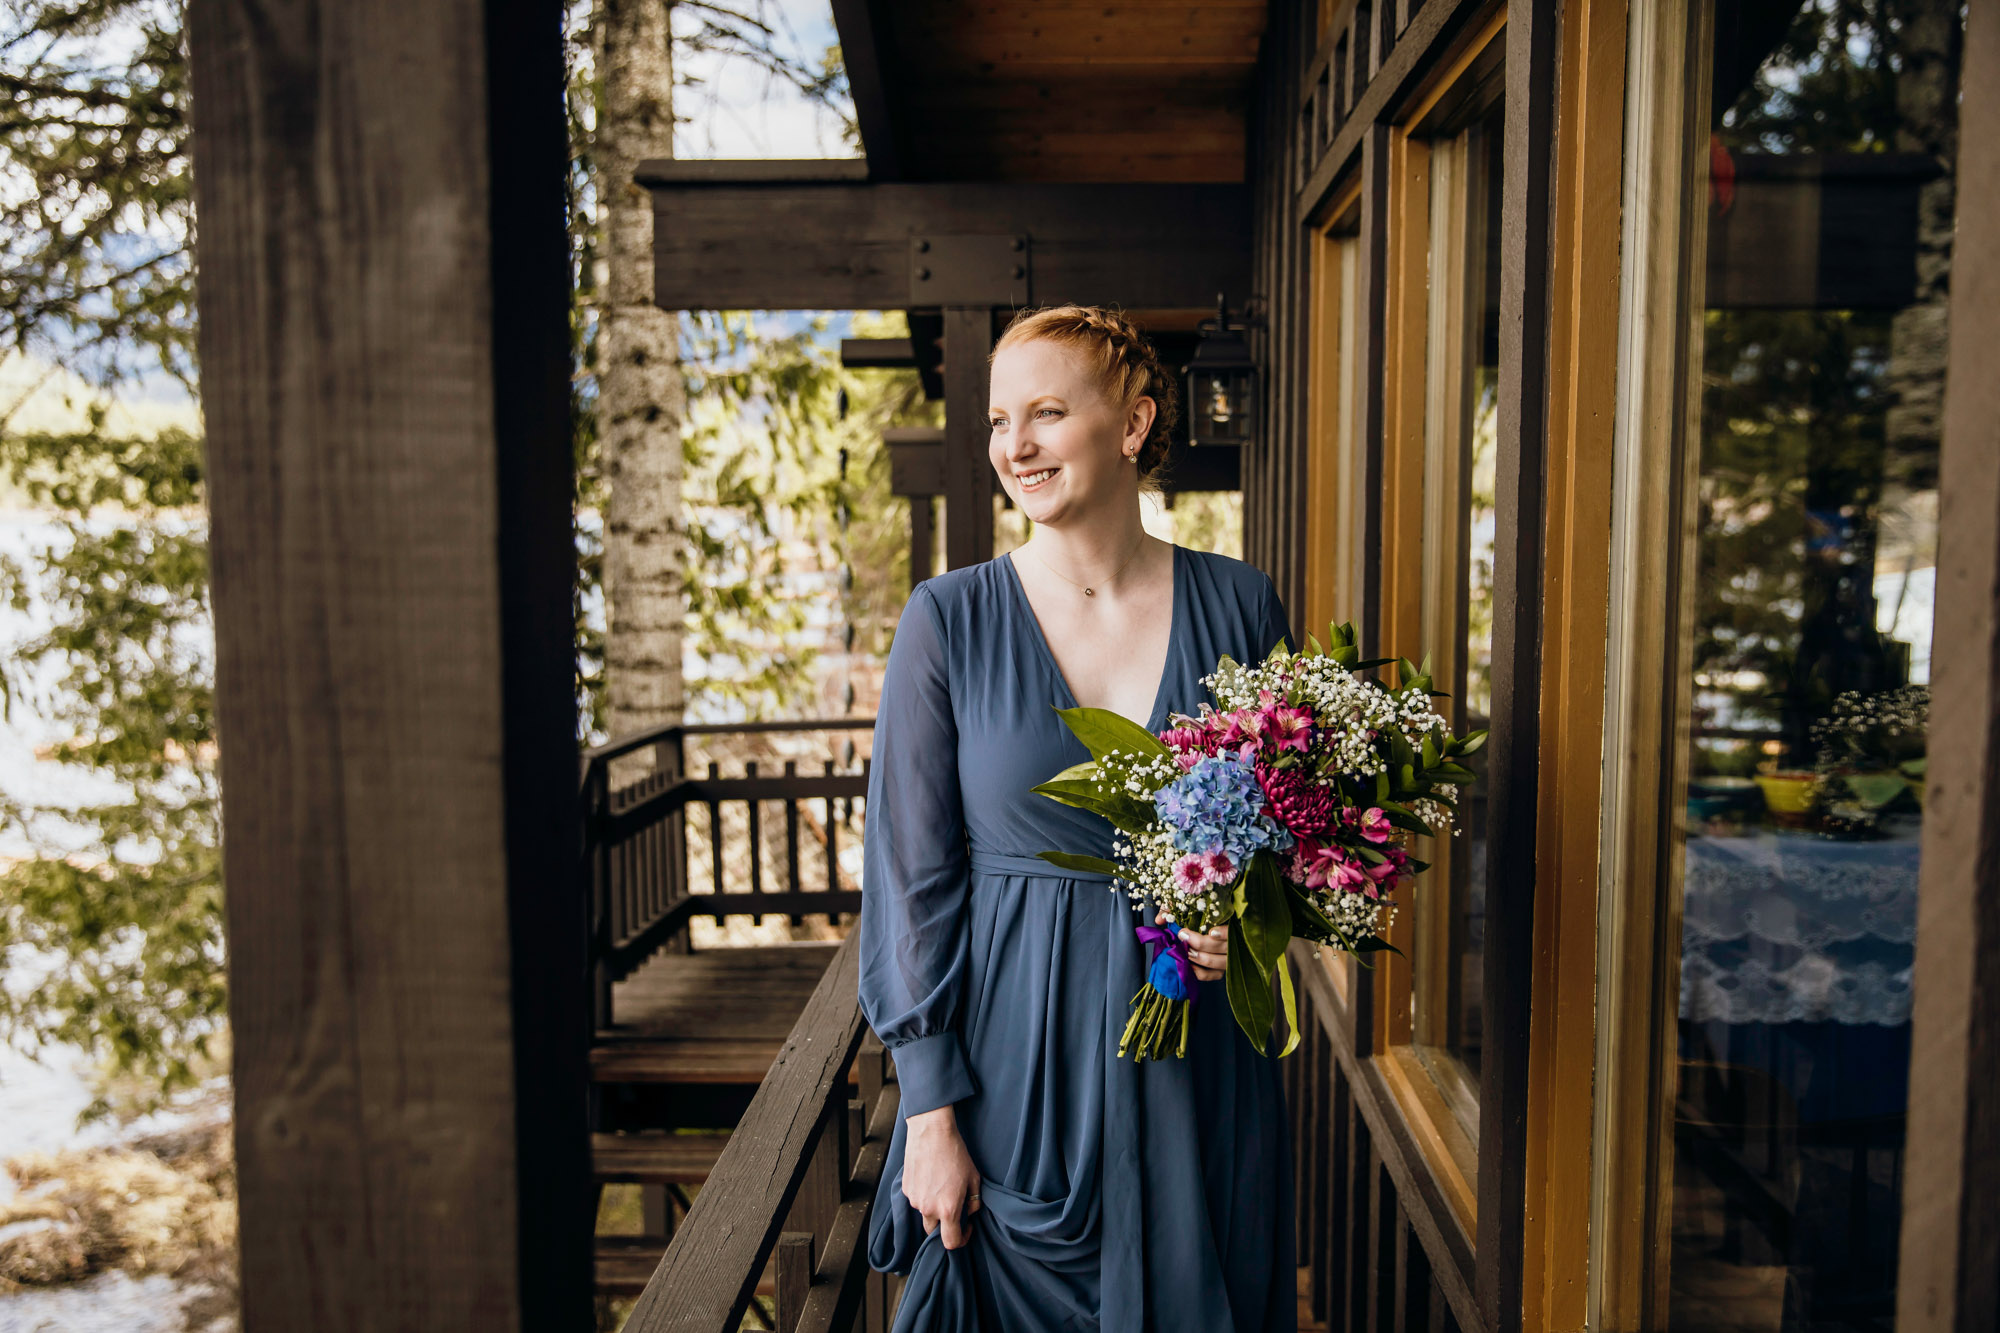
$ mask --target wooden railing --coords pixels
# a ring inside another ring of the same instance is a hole
[[[587,752],[582,772],[594,1022],[599,1030],[611,1025],[611,987],[664,947],[685,947],[688,922],[696,916],[785,914],[797,921],[821,913],[834,921],[861,908],[858,879],[841,873],[841,846],[860,847],[859,821],[869,775],[866,759],[822,758],[817,772],[800,772],[800,758],[744,759],[740,773],[724,774],[720,762],[706,762],[701,773],[690,773],[690,747],[705,739],[742,746],[749,740],[858,732],[873,727],[872,717],[768,723],[681,724],[627,737]],[[629,782],[617,782],[619,770],[650,752],[653,771]],[[745,855],[728,854],[733,840]],[[782,888],[765,887],[773,874]]]
[[[808,1333],[887,1328],[896,1280],[870,1271],[866,1258],[868,1217],[897,1114],[898,1094],[885,1053],[868,1035],[856,999],[857,943],[852,935],[842,945],[694,1202],[691,1210],[624,1324],[625,1333],[736,1333],[773,1255],[776,1261],[776,1328],[782,1333]]]

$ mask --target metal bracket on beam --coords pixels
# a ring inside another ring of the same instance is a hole
[[[910,236],[910,306],[982,306],[1018,308],[1029,304],[1032,264],[1027,234],[989,234],[947,235],[927,234]]]

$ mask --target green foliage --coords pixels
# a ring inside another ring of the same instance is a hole
[[[9,0],[0,7],[0,163],[10,179],[0,195],[0,344],[21,351],[59,351],[67,364],[108,381],[158,365],[191,385],[193,324],[192,197],[187,148],[187,91],[179,5],[161,0]]]
[[[21,612],[39,597],[51,617],[47,630],[12,650],[0,669],[9,708],[27,705],[72,737],[53,746],[50,758],[110,780],[114,796],[62,807],[13,797],[0,800],[0,825],[48,849],[0,873],[0,962],[8,973],[45,974],[34,989],[0,989],[0,1030],[22,1045],[63,1042],[96,1053],[107,1075],[139,1079],[163,1100],[197,1083],[225,1011],[213,685],[209,666],[206,534],[200,520],[201,460],[199,440],[180,430],[139,441],[92,432],[0,436],[0,464],[59,524],[62,537],[35,555],[32,570],[10,561],[0,572],[0,592]],[[53,847],[45,831],[53,819],[74,830],[79,840]],[[101,1099],[85,1115],[109,1110]]]

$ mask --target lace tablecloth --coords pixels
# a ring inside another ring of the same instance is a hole
[[[1896,1026],[1909,1022],[1919,854],[1915,828],[1878,842],[1842,842],[1786,831],[1738,837],[1689,837],[1686,847],[1680,1016],[1685,1019],[1736,1024],[1810,1022]]]

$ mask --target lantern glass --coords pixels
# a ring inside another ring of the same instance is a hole
[[[1186,398],[1191,444],[1196,446],[1245,445],[1253,443],[1257,429],[1257,368],[1238,326],[1232,326],[1224,313],[1215,319],[1202,325],[1201,338],[1187,366]]]
[[[1201,366],[1198,361],[1190,367],[1188,394],[1191,443],[1195,445],[1242,445],[1251,442],[1255,424],[1256,373],[1252,366]]]

